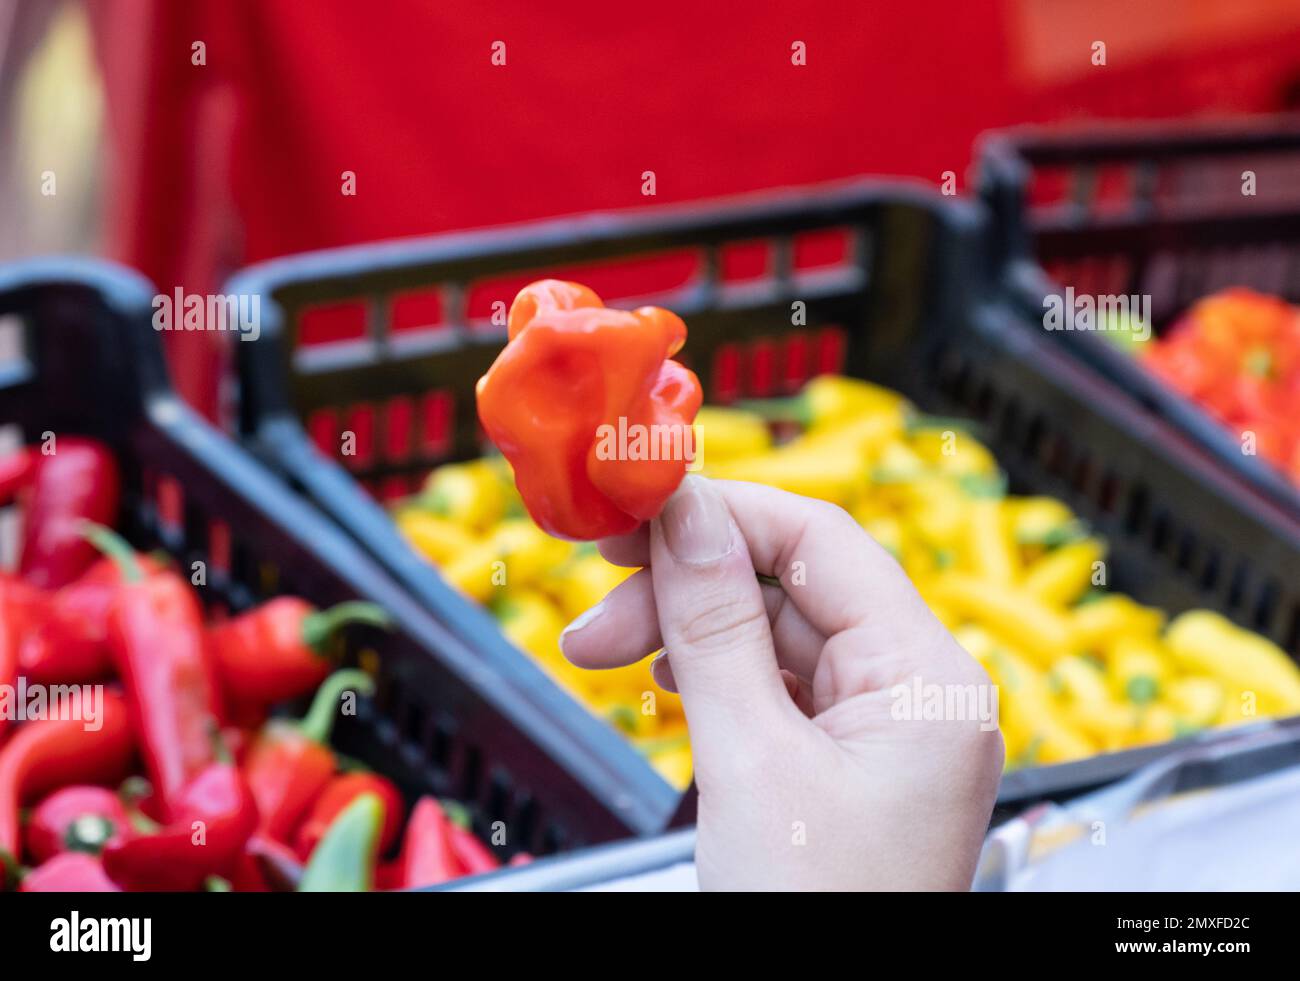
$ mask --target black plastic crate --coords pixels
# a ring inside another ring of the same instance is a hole
[[[207,562],[207,585],[199,591],[205,604],[235,611],[279,593],[297,594],[323,607],[352,598],[374,601],[391,613],[393,630],[349,630],[342,662],[364,667],[377,678],[377,696],[360,701],[358,715],[338,721],[336,748],[394,779],[410,797],[429,793],[465,802],[485,839],[493,822],[504,821],[508,840],[501,857],[523,849],[539,855],[655,830],[663,816],[638,810],[624,792],[626,779],[596,745],[584,742],[488,670],[477,655],[435,621],[355,543],[241,449],[183,405],[170,389],[157,335],[150,325],[153,288],[134,274],[98,261],[56,259],[0,266],[0,333],[21,355],[0,365],[0,426],[28,441],[48,432],[92,435],[114,448],[125,481],[120,529],[139,549],[164,549],[185,568],[198,559]]]
[[[1072,285],[1078,293],[1150,296],[1156,335],[1201,297],[1225,286],[1248,286],[1300,304],[1300,117],[1274,117],[1257,122],[1215,125],[1157,124],[1115,126],[1081,131],[1025,129],[993,134],[982,141],[978,157],[978,185],[995,218],[993,265],[1031,325],[1042,324],[1044,298]],[[1243,454],[1238,435],[1095,333],[1058,331],[1052,337],[1182,431],[1300,521],[1300,490],[1265,459]],[[1255,195],[1241,194],[1246,171],[1255,175]]]
[[[1300,623],[1300,589],[1295,582],[1300,535],[1139,405],[1021,326],[1022,311],[1004,302],[983,260],[990,252],[988,219],[978,202],[954,201],[911,186],[862,181],[805,191],[758,196],[717,204],[553,221],[520,227],[336,250],[272,262],[243,272],[226,292],[263,295],[263,339],[240,345],[243,434],[290,482],[356,536],[418,598],[475,645],[508,646],[488,615],[442,582],[435,569],[406,546],[387,517],[338,466],[319,477],[319,457],[300,421],[323,409],[345,412],[355,403],[380,405],[440,392],[452,409],[451,437],[441,452],[366,463],[353,471],[362,479],[415,478],[436,463],[481,452],[472,388],[504,342],[504,327],[476,321],[474,297],[509,303],[519,285],[543,275],[582,279],[619,306],[652,299],[684,316],[690,333],[683,357],[700,375],[707,398],[720,401],[792,391],[817,371],[841,371],[896,387],[927,411],[968,415],[987,423],[989,445],[1011,476],[1013,490],[1059,495],[1110,540],[1112,586],[1172,611],[1209,606],[1296,649]],[[1058,797],[1107,782],[1168,749],[1153,747],[1009,774],[1002,783],[1002,804]],[[298,326],[309,307],[345,302],[365,310],[364,335],[330,350],[298,355]],[[404,337],[390,329],[396,296],[434,289],[442,323]],[[803,303],[807,325],[791,326],[794,303]]]

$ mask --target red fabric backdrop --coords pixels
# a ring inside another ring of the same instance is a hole
[[[1170,0],[1137,5],[1117,0],[978,0],[949,4],[823,4],[793,11],[787,3],[668,1],[652,4],[312,0],[90,0],[108,89],[112,158],[108,188],[113,251],[168,289],[212,290],[238,264],[306,249],[589,210],[638,206],[870,173],[911,175],[937,182],[945,169],[964,177],[973,138],[986,127],[1082,115],[1155,116],[1209,110],[1254,111],[1278,108],[1300,78],[1300,6],[1268,0],[1216,14],[1217,2],[1179,5],[1200,18],[1169,19]],[[214,405],[216,356],[211,338],[181,334],[168,338],[181,390],[207,411]],[[1091,64],[1091,43],[1100,37],[1109,47],[1106,67]],[[340,194],[343,171],[356,173],[356,196]],[[658,195],[642,196],[642,174],[654,170]],[[806,43],[806,66],[790,62],[795,41]],[[491,64],[495,41],[505,42],[505,66]],[[191,63],[196,41],[205,44],[206,65]]]

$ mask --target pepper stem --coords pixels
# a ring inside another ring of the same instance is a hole
[[[12,853],[0,847],[0,891],[16,887],[26,870],[21,865]]]
[[[152,794],[152,786],[146,778],[135,776],[126,779],[119,787],[118,795],[126,808],[129,822],[133,830],[140,834],[146,835],[155,834],[161,830],[161,825],[150,818],[140,810],[139,802]]]
[[[733,404],[735,408],[751,412],[770,422],[792,422],[806,428],[811,425],[813,419],[810,401],[803,393],[783,398],[773,398],[740,400]]]
[[[318,653],[323,653],[328,640],[343,626],[352,623],[361,623],[385,629],[391,627],[391,621],[387,613],[375,603],[359,601],[347,601],[325,610],[316,611],[307,615],[302,622],[302,639],[307,646]]]
[[[96,814],[83,814],[68,825],[64,835],[64,844],[68,850],[96,855],[101,852],[116,830],[114,824],[106,817]]]
[[[440,804],[447,818],[454,824],[466,830],[472,830],[472,819],[470,813],[466,807],[458,801],[450,800],[440,800]]]
[[[221,729],[215,718],[209,720],[209,738],[214,761],[221,764],[232,765],[235,761]]]
[[[101,552],[113,561],[118,568],[125,582],[136,583],[144,581],[144,572],[135,552],[123,538],[109,527],[85,520],[81,525],[81,535]]]
[[[345,691],[353,690],[365,695],[372,695],[375,690],[374,680],[363,671],[355,669],[343,669],[335,672],[325,679],[319,687],[308,712],[298,724],[299,730],[308,738],[323,745],[328,742],[333,725],[338,713],[338,702]]]

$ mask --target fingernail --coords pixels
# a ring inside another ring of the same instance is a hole
[[[679,561],[695,564],[717,561],[732,549],[731,516],[718,492],[707,479],[689,473],[678,489],[667,503],[660,519],[664,539],[669,551]]]
[[[650,670],[652,678],[658,686],[666,691],[676,694],[678,691],[667,650],[663,650],[651,661]]]
[[[585,611],[565,627],[559,638],[559,644],[562,652],[564,652],[566,639],[589,625],[604,614],[606,602],[603,600]]]

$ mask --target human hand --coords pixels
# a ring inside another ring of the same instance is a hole
[[[600,542],[601,552],[616,565],[644,566],[566,630],[561,642],[567,658],[583,668],[612,668],[632,663],[663,647],[651,670],[657,683],[681,694],[692,742],[699,799],[696,859],[702,889],[969,889],[1003,765],[1003,743],[995,725],[973,718],[920,720],[918,705],[907,720],[898,718],[897,703],[921,685],[958,686],[959,706],[991,691],[990,678],[933,616],[893,558],[838,507],[762,486],[688,476],[658,518],[629,535]],[[781,587],[759,583],[754,572],[780,578]]]

